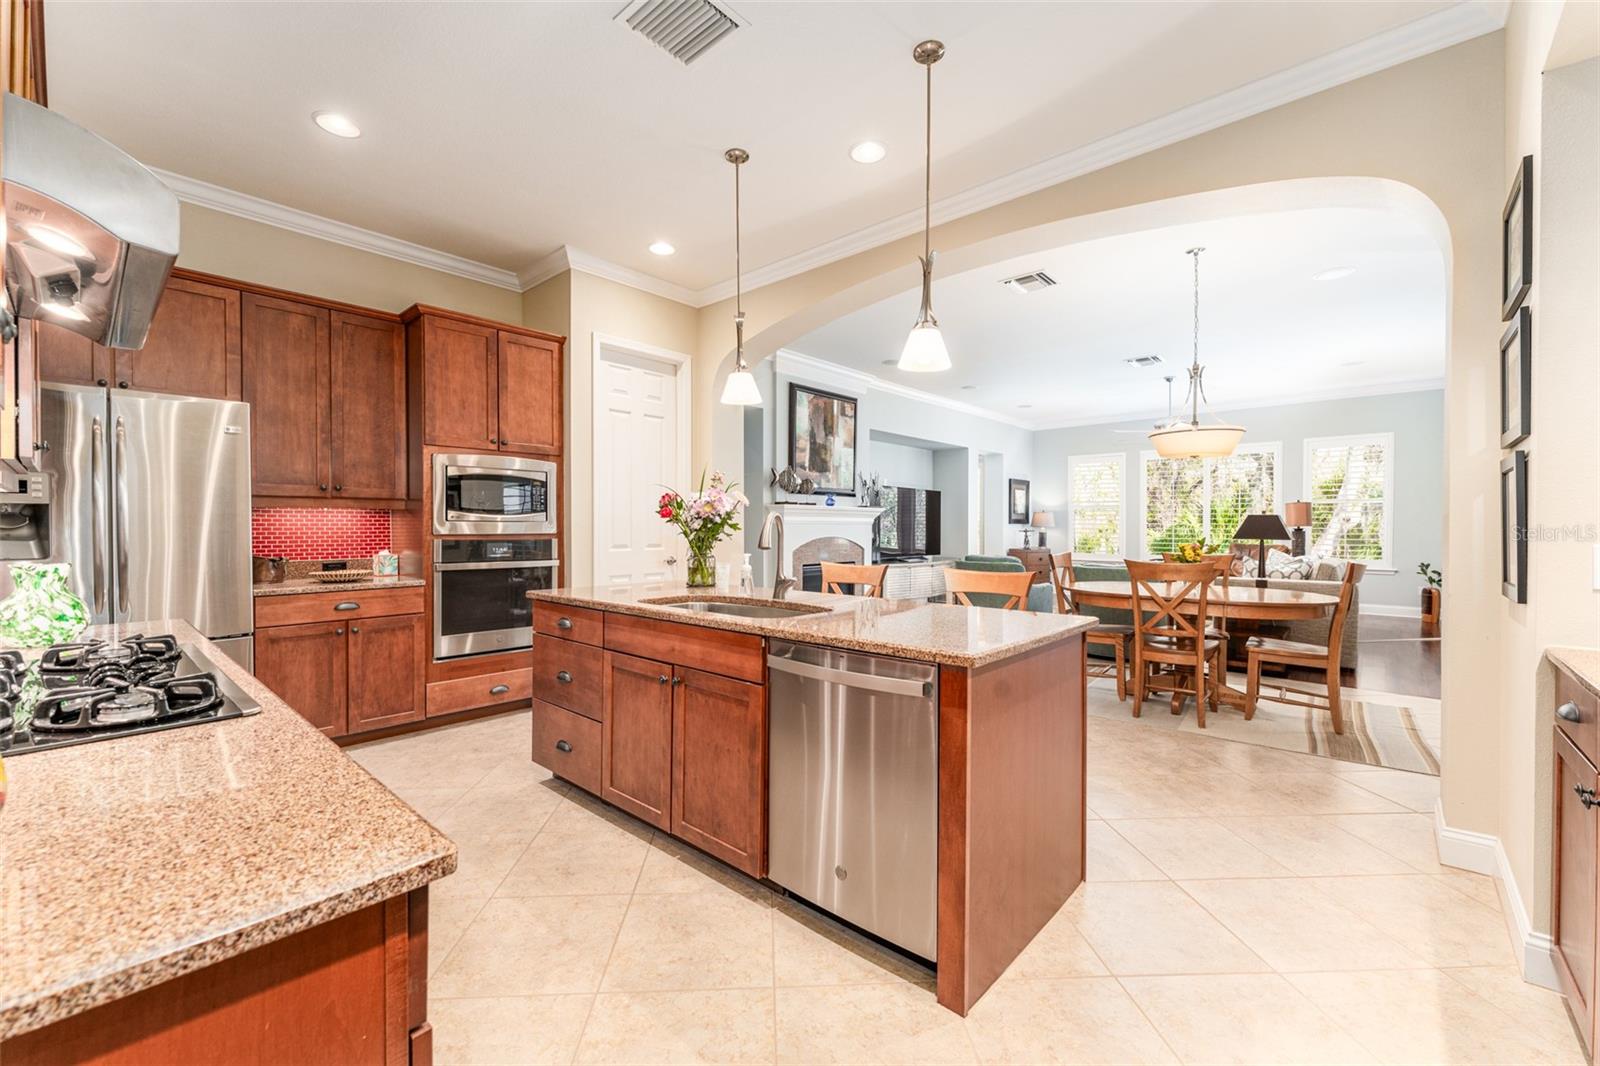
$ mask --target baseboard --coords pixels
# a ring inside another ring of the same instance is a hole
[[[1553,942],[1548,934],[1534,931],[1520,891],[1499,838],[1491,835],[1449,827],[1443,818],[1442,803],[1435,803],[1435,833],[1440,860],[1442,864],[1495,878],[1513,945],[1518,946],[1519,964],[1526,981],[1559,992],[1553,953]]]
[[[1420,619],[1422,614],[1420,606],[1409,606],[1378,604],[1371,604],[1362,602],[1359,606],[1358,614],[1391,617],[1413,618]]]

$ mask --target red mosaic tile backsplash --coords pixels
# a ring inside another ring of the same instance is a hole
[[[391,547],[391,515],[390,511],[337,508],[254,508],[252,514],[252,551],[254,555],[283,557],[290,560],[352,559],[368,556]]]

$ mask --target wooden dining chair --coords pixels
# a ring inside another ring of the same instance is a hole
[[[944,570],[947,602],[973,607],[970,597],[973,593],[1007,597],[997,609],[1020,610],[1026,604],[1029,591],[1034,581],[1034,572],[1025,570],[1009,571],[971,571],[949,567]]]
[[[1354,597],[1355,586],[1360,582],[1366,567],[1359,563],[1349,563],[1341,586],[1337,605],[1330,622],[1328,645],[1252,636],[1246,643],[1247,677],[1245,720],[1253,719],[1258,699],[1261,667],[1266,662],[1324,671],[1327,702],[1336,735],[1344,732],[1341,696],[1340,660],[1344,626]],[[1312,693],[1305,693],[1306,700],[1280,695],[1275,701],[1306,707],[1320,707]]]
[[[888,564],[868,565],[822,562],[821,567],[822,592],[845,595],[842,586],[849,585],[857,589],[854,594],[872,598],[884,598],[884,583]]]
[[[1086,644],[1110,648],[1115,659],[1110,667],[1094,662],[1089,667],[1089,675],[1098,677],[1115,676],[1118,701],[1127,699],[1127,666],[1133,631],[1132,625],[1109,624],[1097,622],[1095,628],[1085,634]],[[1071,594],[1075,582],[1072,551],[1053,554],[1051,574],[1056,596],[1057,609],[1060,614],[1071,614],[1074,610]]]
[[[1140,716],[1143,700],[1153,691],[1171,692],[1174,714],[1181,712],[1183,696],[1195,696],[1197,725],[1204,729],[1206,711],[1216,712],[1225,664],[1221,656],[1225,642],[1205,636],[1210,585],[1217,571],[1214,563],[1158,563],[1126,560],[1132,589],[1134,635],[1133,644],[1134,717]],[[1165,665],[1173,668],[1170,672],[1154,673],[1151,667]]]

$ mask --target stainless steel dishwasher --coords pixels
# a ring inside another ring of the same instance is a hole
[[[769,878],[790,892],[910,952],[931,960],[936,958],[937,840],[938,803],[937,668],[931,664],[775,640],[769,644]]]

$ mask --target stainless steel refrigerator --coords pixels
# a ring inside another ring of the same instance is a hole
[[[244,403],[102,388],[46,384],[40,391],[44,475],[27,488],[32,508],[42,512],[41,537],[49,546],[40,561],[69,563],[73,590],[85,600],[96,623],[184,619],[248,669],[252,669],[251,490],[249,407]],[[11,592],[9,576],[0,568],[0,596]]]

